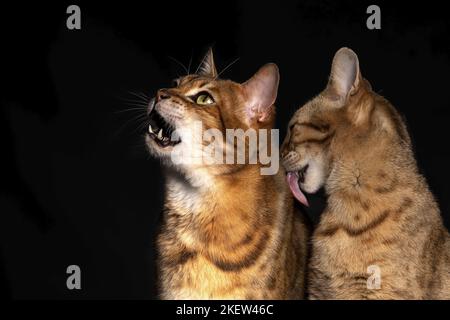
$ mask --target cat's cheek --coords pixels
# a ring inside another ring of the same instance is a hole
[[[317,160],[312,160],[309,162],[309,166],[307,174],[305,178],[305,182],[301,186],[304,191],[308,193],[314,193],[318,191],[324,184],[325,180],[325,167],[321,159]]]
[[[184,105],[178,102],[164,101],[162,101],[157,104],[155,108],[157,112],[158,112],[171,124],[175,126],[177,126],[181,120],[187,116],[186,111],[186,109]]]

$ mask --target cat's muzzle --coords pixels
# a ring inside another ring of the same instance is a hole
[[[182,141],[178,138],[172,137],[175,128],[165,120],[161,114],[157,111],[155,107],[154,101],[153,99],[150,106],[149,104],[149,112],[148,116],[149,120],[148,130],[148,134],[159,146],[163,148],[176,145]]]

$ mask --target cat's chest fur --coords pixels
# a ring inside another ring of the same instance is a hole
[[[230,273],[218,270],[208,259],[198,254],[176,270],[173,274],[170,282],[163,293],[163,298],[170,299],[263,299],[268,297],[267,295],[263,296],[261,291],[257,290],[258,282],[255,277],[259,270],[251,268],[244,272],[234,274],[230,276]],[[264,275],[258,280],[263,282]]]
[[[387,242],[382,232],[387,235],[396,228],[390,224],[387,220],[382,230],[373,230],[357,235],[352,234],[344,227],[333,224],[328,225],[324,223],[317,229],[313,241],[316,253],[321,255],[324,259],[322,265],[332,273],[336,273],[337,270],[351,274],[366,274],[368,266],[377,265],[382,265],[386,266],[389,260],[387,256],[386,247]]]
[[[400,297],[404,299],[419,299],[426,295],[428,283],[432,283],[432,274],[421,275],[427,267],[426,248],[425,240],[433,228],[433,224],[420,217],[417,210],[417,203],[405,205],[406,201],[388,202],[385,207],[392,208],[386,216],[375,217],[364,227],[349,227],[348,225],[336,223],[333,212],[327,214],[317,229],[313,238],[314,256],[311,262],[311,268],[321,276],[312,278],[312,287],[313,297],[324,298],[361,299],[394,299]],[[379,287],[374,287],[374,281],[379,281]]]
[[[255,299],[281,298],[291,296],[301,297],[303,279],[304,249],[295,249],[299,247],[300,235],[304,233],[303,224],[294,229],[294,218],[292,210],[292,199],[286,188],[281,188],[280,192],[273,192],[283,181],[282,173],[274,177],[234,179],[231,184],[218,180],[208,188],[197,188],[177,179],[168,181],[163,228],[158,237],[161,297],[172,299]],[[288,282],[292,283],[293,288],[285,288]],[[293,236],[299,239],[292,242]],[[287,270],[286,263],[290,266]]]

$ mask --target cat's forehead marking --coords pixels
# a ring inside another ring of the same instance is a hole
[[[209,88],[213,80],[214,79],[198,76],[187,76],[180,81],[179,87],[184,89],[186,95],[191,95],[196,93],[201,90],[204,90]]]
[[[202,82],[210,82],[214,79],[198,75],[189,75],[178,79],[179,80],[180,86],[185,86],[189,85],[190,86],[194,86]]]

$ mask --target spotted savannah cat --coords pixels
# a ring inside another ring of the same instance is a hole
[[[335,55],[328,85],[324,91],[297,111],[290,122],[287,136],[283,144],[281,153],[292,192],[301,203],[308,204],[304,193],[314,193],[324,185],[327,196],[327,206],[312,237],[312,254],[308,272],[309,299],[450,299],[450,237],[442,222],[438,206],[417,166],[412,149],[410,137],[401,116],[387,100],[371,90],[369,82],[361,76],[357,55],[350,49],[342,48]]]
[[[198,73],[188,75],[176,80],[176,87],[159,90],[149,108],[149,131],[146,136],[146,143],[151,154],[161,160],[165,167],[166,175],[166,190],[163,223],[158,239],[159,258],[158,262],[160,294],[161,299],[291,299],[303,297],[306,262],[307,231],[301,216],[293,211],[294,200],[284,180],[285,173],[281,169],[274,175],[260,175],[261,164],[222,164],[188,163],[174,164],[170,154],[175,147],[190,150],[195,147],[182,131],[193,126],[196,121],[201,121],[204,130],[214,128],[224,133],[228,129],[271,129],[274,122],[274,104],[276,99],[279,79],[278,68],[273,64],[264,65],[250,80],[242,84],[218,78],[211,49],[205,57]],[[173,136],[174,129],[180,132],[178,136]]]

